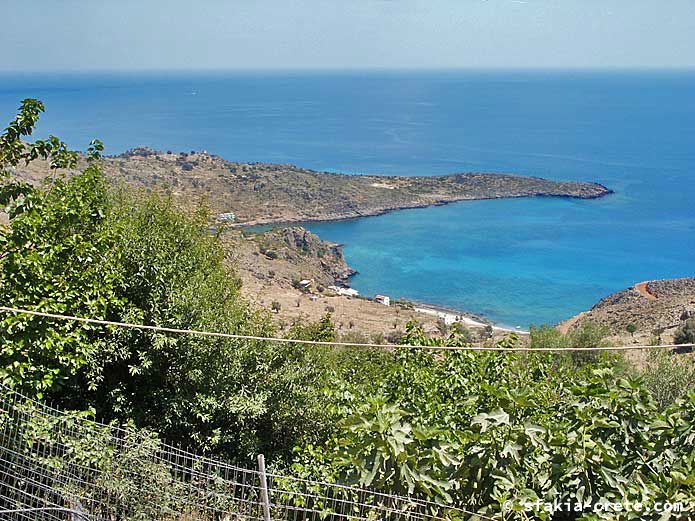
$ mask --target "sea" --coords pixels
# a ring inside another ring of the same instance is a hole
[[[22,98],[39,97],[47,106],[35,136],[58,135],[74,148],[84,149],[93,137],[105,141],[106,153],[116,154],[138,145],[173,151],[204,150],[235,161],[290,163],[317,170],[355,174],[432,175],[462,172],[505,172],[556,179],[600,182],[616,193],[597,200],[535,198],[466,202],[338,222],[312,223],[305,225],[323,238],[343,244],[348,263],[358,271],[351,284],[364,295],[382,294],[473,312],[500,324],[513,327],[556,323],[590,307],[600,298],[644,280],[695,276],[695,70],[607,71],[471,70],[457,71],[12,73],[0,73],[0,123],[12,119]]]

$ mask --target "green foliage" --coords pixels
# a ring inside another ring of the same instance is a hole
[[[314,439],[321,412],[315,401],[320,388],[321,360],[306,361],[307,350],[286,345],[186,335],[172,335],[137,329],[117,329],[31,316],[3,314],[0,318],[0,372],[5,382],[35,396],[45,395],[73,408],[94,407],[102,419],[133,420],[137,426],[152,428],[170,440],[190,444],[242,460],[261,452],[278,456],[289,455],[295,443]],[[272,336],[274,331],[266,315],[251,308],[239,293],[239,281],[230,268],[219,239],[209,231],[209,215],[203,207],[193,216],[179,210],[169,198],[108,187],[97,161],[104,146],[94,140],[88,153],[91,163],[82,173],[56,177],[43,190],[8,180],[5,185],[10,226],[0,230],[0,300],[8,306],[80,316],[185,329],[205,330],[257,336]],[[7,164],[34,158],[34,152],[18,152],[17,136],[28,135],[43,106],[26,101],[24,110],[3,137],[3,156]],[[29,150],[54,152],[56,165],[64,149],[52,140]],[[329,318],[316,332],[328,335]]]
[[[563,334],[552,326],[530,327],[530,341],[529,346],[535,348],[552,348],[556,349],[567,348],[587,348],[602,347],[607,345],[604,339],[608,333],[607,329],[590,321],[581,321],[577,328],[570,329],[567,334]]]
[[[687,320],[679,327],[674,336],[674,344],[695,344],[695,318],[691,318]]]
[[[641,381],[624,378],[615,368],[615,358],[604,356],[578,366],[567,358],[536,354],[521,356],[514,354],[459,352],[430,353],[405,348],[397,353],[398,363],[384,376],[378,389],[369,390],[373,397],[344,402],[344,418],[324,450],[310,449],[314,464],[324,470],[328,466],[349,481],[404,492],[476,510],[485,515],[499,515],[506,500],[517,506],[525,502],[582,501],[678,501],[694,497],[693,450],[695,432],[691,420],[695,403],[695,393],[662,412]],[[425,338],[421,330],[410,325],[405,339],[409,344],[445,343]],[[531,513],[508,513],[508,519],[525,519]],[[532,518],[553,519],[550,513],[536,512]],[[301,469],[306,471],[312,464],[304,462]],[[511,346],[513,337],[501,345]],[[449,338],[450,345],[461,341]],[[639,519],[639,514],[625,519]]]
[[[536,348],[550,348],[554,349],[577,348],[585,349],[599,347],[605,347],[609,345],[604,339],[608,334],[608,329],[593,322],[589,321],[582,321],[576,328],[572,328],[564,335],[554,327],[545,325],[540,327],[530,327],[529,347]],[[591,362],[596,361],[596,355],[588,351],[580,351],[578,352],[573,352],[568,356],[574,363],[579,365]]]
[[[12,226],[0,230],[0,271],[0,299],[8,306],[107,319],[108,308],[119,308],[123,299],[113,290],[122,278],[112,258],[115,235],[105,227],[107,196],[103,177],[97,165],[90,165],[82,175],[68,179],[58,178],[54,180],[50,190],[40,190],[21,183],[5,184],[6,205]],[[86,366],[93,351],[94,327],[86,324],[57,323],[53,320],[39,317],[3,315],[0,320],[0,373],[5,383],[21,385],[23,389],[40,394],[53,386],[60,386]]]
[[[648,352],[646,365],[642,373],[642,377],[647,387],[651,392],[661,409],[673,404],[677,400],[684,397],[691,392],[695,392],[695,367],[692,363],[692,359],[684,355],[658,349],[653,349]]]
[[[120,303],[110,286],[118,277],[117,270],[105,260],[112,244],[113,236],[108,233],[101,233],[101,226],[105,218],[106,191],[98,164],[91,164],[79,178],[71,179],[55,178],[47,191],[38,190],[28,184],[11,179],[9,168],[38,159],[48,160],[51,169],[74,168],[78,156],[55,136],[28,144],[23,140],[31,135],[45,105],[35,99],[24,99],[17,115],[0,137],[0,204],[4,206],[12,224],[10,228],[0,228],[0,300],[8,306],[61,313],[68,311],[103,319],[108,307]],[[57,324],[46,318],[3,315],[0,322],[0,376],[6,384],[19,384],[25,389],[40,396],[45,390],[61,384],[76,374],[86,365],[93,350],[89,337],[93,329],[90,325]],[[97,160],[104,146],[98,141],[90,143],[90,161]]]
[[[63,168],[68,169],[75,167],[77,160],[77,153],[68,150],[66,144],[51,134],[47,140],[38,140],[34,143],[27,144],[22,139],[32,135],[35,126],[41,114],[45,109],[43,103],[34,99],[24,99],[20,107],[17,117],[9,125],[0,137],[0,178],[8,175],[7,168],[16,166],[21,162],[27,164],[36,159],[40,158],[48,161],[51,169]]]
[[[294,323],[290,331],[289,337],[295,339],[310,340],[314,341],[331,342],[336,340],[335,328],[332,319],[331,315],[328,311],[321,319],[313,323],[307,323],[300,321]]]

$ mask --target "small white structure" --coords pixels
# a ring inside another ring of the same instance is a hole
[[[218,215],[218,220],[226,222],[231,222],[235,221],[236,218],[235,213],[231,212],[225,212],[227,213],[222,213]]]
[[[313,281],[310,279],[299,280],[299,287],[304,289],[308,288],[312,285]]]
[[[432,315],[438,318],[443,320],[446,325],[449,326],[457,322],[461,322],[465,323],[469,325],[475,325],[482,326],[486,324],[476,322],[461,316],[429,308],[415,307],[414,311],[425,314]]]
[[[374,299],[375,301],[376,302],[386,306],[390,306],[390,298],[389,296],[381,295],[376,295]]]
[[[339,295],[350,297],[356,297],[360,294],[356,289],[334,286],[328,286],[328,289]]]

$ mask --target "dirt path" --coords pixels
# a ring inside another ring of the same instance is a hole
[[[635,289],[639,292],[641,296],[649,300],[657,300],[657,296],[650,291],[648,286],[648,282],[642,282],[635,285]]]

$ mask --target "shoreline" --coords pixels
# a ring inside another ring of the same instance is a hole
[[[529,334],[529,332],[520,328],[514,328],[498,324],[469,311],[464,311],[456,310],[429,303],[413,302],[415,311],[419,313],[435,316],[438,318],[444,319],[446,324],[452,324],[457,322],[469,327],[483,328],[489,326],[495,331],[509,333],[514,332],[518,334],[525,335]]]
[[[258,219],[247,221],[226,223],[230,228],[241,229],[267,226],[271,227],[300,226],[304,223],[319,223],[342,222],[356,219],[383,216],[397,211],[433,208],[472,201],[488,201],[510,199],[567,199],[596,200],[616,193],[599,183],[592,183],[606,190],[605,193],[578,198],[571,195],[534,194],[535,195],[511,195],[480,197],[465,197],[429,202],[418,203],[379,209],[366,209],[357,213],[341,214],[335,215],[293,219]]]

